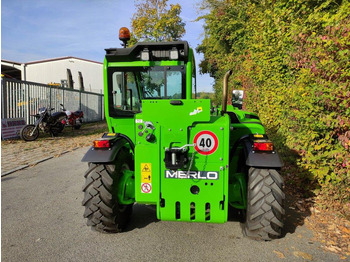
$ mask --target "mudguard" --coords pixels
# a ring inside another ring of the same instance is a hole
[[[279,168],[283,167],[283,162],[277,151],[273,151],[272,153],[258,152],[253,151],[253,145],[254,141],[248,138],[247,139],[243,139],[244,150],[246,155],[246,165],[251,167],[270,168]]]
[[[82,162],[101,163],[106,163],[113,162],[121,148],[125,146],[127,143],[126,139],[121,138],[117,138],[113,144],[114,145],[110,148],[98,148],[90,147],[90,148],[84,156],[82,160],[81,159]]]

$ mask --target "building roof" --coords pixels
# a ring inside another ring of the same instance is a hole
[[[26,65],[31,64],[43,63],[48,62],[63,60],[70,59],[75,59],[88,62],[100,64],[102,65],[103,63],[91,60],[85,59],[80,58],[71,56],[65,56],[67,57],[62,57],[49,59],[34,61],[29,62],[25,63]]]
[[[48,59],[41,60],[26,62],[28,63],[23,63],[11,61],[9,60],[1,59],[2,62],[18,65],[22,65],[23,64],[27,65],[41,63],[56,61],[70,59],[75,59],[88,62],[99,64],[103,65],[103,63],[91,60],[81,58],[70,56],[65,56],[67,57],[63,57]]]
[[[22,63],[12,61],[3,59],[0,60],[3,62],[4,62],[12,64],[21,65]]]

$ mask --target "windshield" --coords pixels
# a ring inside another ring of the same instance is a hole
[[[130,116],[141,111],[141,99],[178,99],[185,98],[185,73],[184,66],[158,66],[156,67],[140,67],[118,68],[109,68],[109,79],[108,88],[110,116]]]
[[[47,108],[46,107],[42,107],[38,109],[39,114],[45,113],[47,110]]]
[[[168,69],[169,70],[163,70],[167,68],[154,68],[148,71],[144,72],[140,72],[141,78],[141,83],[143,98],[146,99],[175,99],[173,98],[182,99],[182,71],[176,71]]]

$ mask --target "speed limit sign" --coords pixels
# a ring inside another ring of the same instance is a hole
[[[218,147],[218,139],[216,135],[213,132],[209,131],[202,131],[198,133],[195,135],[193,143],[195,144],[195,150],[199,153],[203,155],[209,155],[214,153]]]

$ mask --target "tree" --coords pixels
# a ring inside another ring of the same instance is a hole
[[[180,16],[181,10],[181,6],[178,4],[170,4],[170,8],[168,8],[167,0],[138,0],[135,5],[137,10],[132,19],[132,25],[133,41],[149,41],[153,42],[170,41],[175,41],[180,39],[184,35],[185,31],[185,24]]]
[[[201,72],[211,74],[215,80],[215,98],[221,95],[223,74],[230,68],[234,70],[229,85],[244,90],[246,95],[245,106],[247,110],[257,112],[265,127],[289,165],[295,169],[305,188],[305,178],[309,178],[317,189],[315,192],[323,192],[328,199],[333,195],[335,200],[343,201],[338,206],[345,206],[344,213],[349,214],[350,148],[350,75],[349,44],[350,2],[337,0],[317,1],[296,0],[292,1],[280,0],[268,1],[246,0],[203,0],[202,8],[207,12],[199,18],[204,20],[205,37],[197,50],[205,55],[200,65]]]

